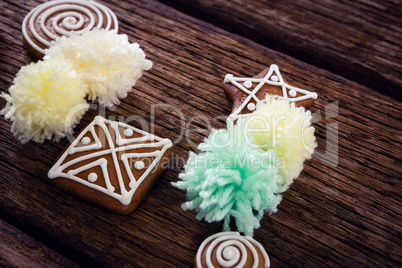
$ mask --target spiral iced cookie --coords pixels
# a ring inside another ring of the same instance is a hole
[[[264,268],[270,266],[270,261],[266,252],[260,243],[250,237],[241,235],[237,232],[223,232],[216,234],[209,237],[202,243],[198,250],[195,261],[195,267],[199,268],[210,267],[259,267]]]
[[[95,28],[118,31],[118,22],[114,13],[107,7],[94,1],[80,0],[55,0],[40,5],[30,11],[23,21],[22,26],[23,39],[29,51],[35,56],[39,58],[43,57],[45,53],[45,49],[49,47],[52,41],[61,36],[67,36],[73,31],[79,34],[89,31]]]

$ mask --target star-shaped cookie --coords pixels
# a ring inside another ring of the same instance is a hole
[[[317,93],[312,92],[288,85],[283,79],[280,73],[277,65],[273,64],[268,68],[267,68],[257,75],[251,78],[234,77],[231,73],[226,75],[223,84],[223,88],[226,94],[233,102],[233,106],[230,118],[235,119],[245,116],[256,109],[256,104],[265,100],[267,94],[274,96],[279,96],[296,103],[297,106],[302,106],[306,108],[312,105],[314,101],[318,96]]]

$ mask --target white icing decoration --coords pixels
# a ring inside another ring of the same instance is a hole
[[[247,249],[249,249],[252,255],[253,267],[257,268],[259,264],[259,260],[258,253],[253,245],[255,245],[259,250],[264,260],[264,267],[270,267],[270,261],[268,255],[265,250],[259,242],[248,236],[243,236],[236,232],[222,232],[211,236],[204,240],[197,252],[196,259],[197,268],[202,268],[202,264],[201,259],[206,246],[210,243],[206,252],[206,261],[207,267],[213,268],[212,259],[212,253],[216,248],[216,259],[219,265],[223,267],[231,267],[238,263],[237,267],[243,267],[247,260]]]
[[[106,25],[104,29],[118,32],[118,21],[116,16],[108,7],[94,1],[70,0],[55,0],[40,5],[31,10],[24,19],[22,25],[22,32],[25,39],[32,48],[45,55],[45,50],[38,46],[28,35],[27,28],[28,27],[35,39],[40,43],[48,47],[50,46],[51,42],[50,42],[39,35],[34,26],[35,22],[39,15],[43,13],[40,22],[40,31],[53,41],[60,36],[67,36],[74,32],[78,34],[81,34],[96,28],[100,29],[104,23],[104,15],[106,18]],[[58,34],[56,35],[49,31],[45,26],[45,22],[51,18],[53,19],[52,26],[53,30]],[[85,19],[83,13],[89,21],[89,24],[82,29],[78,30],[84,25]],[[96,14],[96,17],[90,12],[91,11]],[[58,25],[61,24],[65,29],[62,28]],[[96,19],[99,22],[95,25]]]
[[[67,17],[66,16],[63,20],[63,26],[67,29],[71,30],[76,29],[78,28],[77,23],[77,19],[75,17],[71,16]]]
[[[254,103],[250,103],[247,105],[247,109],[251,111],[254,111],[256,109],[256,105]]]
[[[87,181],[94,182],[97,180],[98,176],[96,173],[93,172],[89,174],[87,179],[89,180]]]
[[[145,167],[145,163],[142,161],[136,161],[134,165],[134,167],[138,170],[140,170],[144,168]]]
[[[124,135],[128,137],[132,136],[134,132],[133,131],[132,129],[125,129],[124,131]]]
[[[293,89],[289,91],[289,96],[294,97],[297,95],[297,92]]]
[[[317,93],[311,92],[306,90],[291,86],[285,83],[280,73],[277,65],[273,64],[270,67],[268,72],[264,78],[245,78],[235,77],[231,74],[226,74],[224,81],[226,83],[230,82],[242,91],[248,94],[247,98],[245,98],[240,107],[233,112],[230,116],[233,120],[235,120],[240,117],[244,117],[249,114],[239,114],[249,103],[251,99],[254,99],[257,104],[266,100],[260,100],[256,95],[260,88],[265,84],[280,86],[282,89],[282,97],[288,101],[295,102],[307,99],[317,99],[318,96]],[[248,81],[258,84],[252,91],[248,90],[244,85]],[[302,96],[296,97],[297,93],[303,94]],[[292,91],[288,97],[288,90]]]
[[[124,123],[108,120],[100,116],[96,116],[94,120],[83,130],[48,172],[48,178],[53,179],[59,177],[67,178],[104,193],[120,201],[124,206],[130,203],[135,191],[161,159],[165,152],[172,146],[172,142],[168,139],[161,138],[141,130]],[[81,172],[97,166],[100,167],[105,180],[106,188],[92,183],[75,175]],[[128,159],[133,158],[144,158],[147,157],[155,157],[153,161],[139,178],[135,178],[131,170]],[[111,184],[108,172],[108,164],[111,165],[102,156],[111,154],[116,172],[121,193],[116,193],[114,188]],[[119,127],[129,128],[143,136],[136,138],[127,139],[121,137]],[[103,150],[98,150],[91,153],[91,150],[101,149],[103,146],[95,131],[95,125],[103,130],[105,134],[105,138],[104,142],[110,146]],[[95,143],[87,146],[82,146],[76,147],[78,143],[89,131],[94,138]],[[119,164],[119,160],[123,162],[124,167],[130,180],[129,185],[130,189],[126,190]],[[96,157],[101,157],[96,160],[73,170],[65,171],[71,166],[80,162],[89,160]],[[153,152],[141,153],[123,153],[127,151],[141,148],[159,148]],[[88,153],[64,163],[67,156],[82,151],[88,152]],[[108,128],[106,123],[113,129],[116,139],[116,146],[115,146]]]
[[[252,86],[252,82],[248,80],[244,82],[244,86],[247,88],[253,87]]]
[[[94,138],[95,142],[93,144],[85,146],[75,147],[71,147],[70,145],[70,148],[66,150],[67,153],[71,155],[77,152],[86,151],[96,149],[100,149],[102,146],[102,144],[97,135],[95,131],[95,129],[91,129],[89,130]]]
[[[84,137],[81,141],[82,144],[85,145],[89,144],[91,140],[89,137]]]
[[[236,255],[237,248],[236,250],[236,248],[232,246],[229,246],[224,249],[222,254],[225,259],[233,259]]]

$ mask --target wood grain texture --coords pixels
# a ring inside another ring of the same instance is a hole
[[[223,224],[195,220],[195,211],[183,211],[180,206],[186,200],[184,192],[172,187],[170,183],[177,180],[188,155],[208,135],[210,128],[222,128],[232,106],[220,86],[226,73],[251,77],[273,63],[277,64],[288,83],[318,93],[319,98],[311,108],[319,146],[313,159],[307,161],[302,174],[283,195],[283,199],[276,214],[265,216],[254,236],[266,249],[271,259],[272,267],[394,267],[402,264],[402,213],[401,198],[402,150],[401,103],[372,89],[286,55],[182,13],[157,1],[113,1],[105,2],[117,14],[122,32],[129,36],[130,41],[139,42],[155,66],[139,80],[132,92],[114,110],[106,110],[94,104],[75,129],[79,131],[98,114],[117,119],[175,141],[174,165],[161,176],[144,200],[132,214],[125,216],[114,214],[83,201],[58,189],[47,180],[46,173],[69,141],[20,144],[10,132],[11,122],[0,117],[0,215],[5,215],[30,235],[80,264],[120,267],[191,267],[198,247],[206,237],[220,231]],[[1,48],[0,53],[0,89],[6,93],[20,67],[33,61],[23,46],[20,25],[24,15],[40,1],[7,1],[1,2],[0,15]],[[0,107],[6,102],[0,98]]]
[[[39,242],[13,226],[0,219],[0,267],[27,267],[27,263],[31,267],[80,267],[63,256]]]
[[[266,46],[289,55],[306,62],[325,69],[394,97],[402,101],[402,51],[401,47],[402,33],[401,21],[402,11],[402,4],[400,0],[383,1],[369,0],[348,1],[328,0],[317,1],[303,0],[264,0],[260,1],[242,0],[227,1],[223,0],[161,0],[180,10],[224,28],[231,32],[244,36]]]

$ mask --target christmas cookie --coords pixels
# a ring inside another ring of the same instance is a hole
[[[29,51],[36,57],[41,58],[45,54],[45,50],[50,46],[51,42],[61,36],[67,36],[74,32],[77,34],[82,34],[95,28],[118,31],[118,22],[114,13],[107,7],[94,1],[80,0],[57,0],[41,4],[29,12],[23,21],[22,26],[23,39]]]
[[[212,267],[216,268],[221,267],[258,267],[265,268],[270,266],[270,260],[265,250],[259,242],[248,236],[242,236],[236,232],[222,232],[208,237],[201,245],[198,250],[195,260],[195,267],[200,268]]]
[[[231,75],[226,76],[226,84],[235,101],[233,112],[226,120],[227,129],[212,129],[209,136],[198,146],[198,152],[190,152],[183,172],[179,174],[179,181],[171,183],[176,187],[186,191],[187,201],[181,206],[185,211],[194,209],[197,213],[197,219],[209,222],[223,221],[223,231],[230,231],[233,218],[238,231],[252,238],[254,230],[260,227],[260,221],[266,213],[276,213],[282,198],[281,194],[288,189],[295,179],[299,177],[306,160],[310,159],[317,145],[314,134],[315,130],[311,123],[312,118],[311,112],[297,105],[307,105],[307,101],[312,101],[318,94],[289,86],[284,82],[276,65],[272,65],[261,78],[236,78]],[[283,96],[264,94],[257,97],[259,91],[272,86],[281,88]]]
[[[79,133],[69,146],[64,150],[55,164],[48,172],[48,177],[58,186],[87,200],[119,213],[127,214],[133,211],[144,198],[150,188],[168,165],[173,146],[171,140],[161,138],[133,127],[124,123],[108,120],[98,115],[83,131]]]
[[[271,66],[252,78],[247,78],[235,77],[231,74],[227,74],[224,80],[223,87],[226,94],[233,102],[233,107],[230,117],[236,119],[243,116],[241,115],[252,113],[256,108],[256,104],[264,100],[265,100],[267,94],[271,96],[278,96],[288,100],[291,102],[295,102],[298,107],[302,106],[306,108],[312,105],[318,95],[315,93],[288,85],[281,76],[277,65],[273,64]]]

